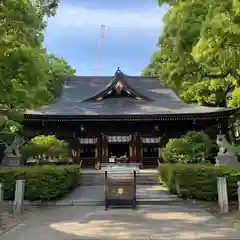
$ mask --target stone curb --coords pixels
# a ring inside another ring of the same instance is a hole
[[[52,201],[47,202],[37,201],[32,202],[28,201],[24,201],[24,205],[27,206],[73,206],[104,206],[106,201],[102,200],[97,201],[93,200],[58,200],[60,201],[56,201],[50,202]],[[165,199],[141,199],[137,200],[137,205],[170,205],[183,203],[184,200],[176,198],[169,198]],[[7,205],[13,205],[13,202],[11,201],[6,201],[2,204]]]
[[[157,206],[155,205],[164,206],[180,206],[178,205],[185,206],[192,206],[200,208],[208,206],[211,203],[203,201],[198,201],[191,199],[184,199],[178,198],[173,196],[168,198],[162,199],[141,199],[137,200],[137,205],[140,206]],[[64,206],[97,206],[101,207],[105,206],[105,204],[104,200],[94,201],[96,200],[60,200],[58,201],[52,201],[46,202],[36,201],[32,202],[28,201],[24,201],[24,206],[34,206],[38,207],[45,206],[53,206],[57,207]],[[11,201],[4,201],[3,204],[11,206],[14,203]]]
[[[16,222],[12,224],[6,228],[4,227],[0,228],[0,237],[2,237],[8,232],[12,229],[16,227],[20,222],[21,221],[16,221]]]

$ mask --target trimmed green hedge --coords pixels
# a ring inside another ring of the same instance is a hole
[[[25,193],[24,200],[34,201],[39,200],[45,201],[50,200],[54,200],[63,196],[69,192],[72,189],[78,185],[80,175],[79,166],[73,165],[69,166],[41,166],[18,168],[4,168],[0,170],[0,183],[3,183],[4,187],[4,200],[14,200],[15,182],[17,179],[25,180]]]
[[[178,195],[183,198],[203,200],[213,201],[217,200],[217,177],[226,176],[227,180],[228,196],[231,201],[237,199],[237,182],[240,181],[240,166],[215,166],[209,165],[187,164],[162,164],[158,169],[159,173],[159,177],[164,184],[168,187],[170,192]]]

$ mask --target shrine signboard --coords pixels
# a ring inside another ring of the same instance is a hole
[[[131,171],[119,171],[117,172],[105,171],[105,207],[107,210],[109,206],[120,206],[136,208],[136,172],[135,170]]]

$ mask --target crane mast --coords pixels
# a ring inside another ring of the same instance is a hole
[[[105,30],[106,26],[105,25],[101,25],[100,36],[98,42],[97,54],[93,70],[93,76],[96,76],[98,74],[100,62],[101,53],[102,43],[104,38]]]

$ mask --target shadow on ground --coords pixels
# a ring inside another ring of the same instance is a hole
[[[203,239],[207,240],[216,239],[239,239],[240,235],[238,231],[233,228],[231,224],[216,218],[200,209],[190,207],[176,206],[150,206],[137,209],[139,210],[115,209],[110,209],[106,211],[99,207],[92,208],[82,207],[50,207],[36,210],[28,214],[27,219],[20,225],[5,235],[3,239],[8,240],[28,240],[32,239],[37,240],[43,239],[60,240],[101,240],[144,239],[155,240],[166,239],[185,239]]]

